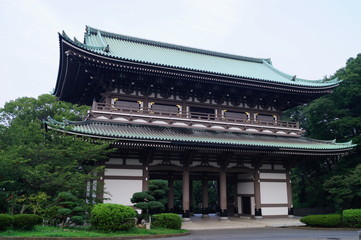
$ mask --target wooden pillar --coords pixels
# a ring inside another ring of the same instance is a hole
[[[294,217],[293,204],[292,193],[292,189],[290,175],[290,169],[287,168],[286,171],[286,177],[287,191],[288,207],[288,216],[290,217]]]
[[[192,182],[193,183],[191,178],[190,177],[189,184],[189,207],[190,205],[189,209],[191,213],[191,215],[193,214],[192,210],[193,212],[193,186]]]
[[[184,167],[183,170],[183,179],[182,177],[183,183],[183,189],[182,187],[183,195],[182,201],[183,209],[183,216],[182,216],[185,221],[189,221],[190,219],[190,203],[189,196],[190,198],[189,189],[190,184],[189,177],[189,172],[188,168]]]
[[[168,181],[168,185],[169,189],[168,194],[168,211],[170,212],[174,212],[174,181],[173,176],[171,176]]]
[[[260,173],[259,168],[256,168],[254,175],[254,184],[255,202],[255,218],[262,218],[261,204],[260,189]]]
[[[222,220],[226,220],[228,219],[227,214],[227,191],[226,174],[225,169],[221,169],[220,174],[220,211],[221,209],[220,215],[220,219]]]
[[[206,176],[202,181],[202,217],[204,217],[205,218],[209,216],[208,201],[208,179]]]
[[[146,164],[144,164],[143,167],[143,174],[142,189],[143,192],[148,191],[149,175],[149,166]]]

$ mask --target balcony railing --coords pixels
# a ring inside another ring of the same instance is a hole
[[[197,112],[186,112],[184,111],[180,112],[169,110],[156,110],[149,108],[137,108],[131,107],[115,106],[111,104],[99,103],[94,102],[91,112],[96,113],[127,116],[134,117],[136,116],[146,118],[156,118],[164,120],[168,120],[193,121],[220,124],[243,125],[253,125],[259,127],[267,127],[286,128],[290,129],[299,130],[299,122],[274,121],[269,121],[253,119],[241,118],[233,118],[212,114]]]

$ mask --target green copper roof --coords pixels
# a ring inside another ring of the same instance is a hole
[[[185,128],[130,124],[122,123],[113,123],[90,120],[81,122],[72,122],[60,123],[50,119],[46,123],[50,126],[80,135],[87,135],[100,138],[104,137],[116,140],[145,140],[150,142],[155,141],[161,141],[175,143],[213,144],[225,146],[232,146],[267,147],[307,150],[336,150],[349,149],[355,146],[352,142],[342,143],[335,143],[335,141],[323,141],[306,138],[297,137],[271,136],[256,134],[247,134],[223,131],[207,130]]]
[[[92,28],[87,26],[83,44],[76,39],[72,40],[64,33],[61,35],[66,39],[76,45],[97,54],[114,58],[137,62],[188,70],[209,73],[219,75],[253,79],[284,84],[315,87],[322,87],[336,85],[339,81],[336,79],[325,82],[322,80],[308,80],[297,78],[295,76],[286,74],[278,70],[272,66],[270,59],[253,58],[233,55],[198,49],[147,40],[107,32]]]

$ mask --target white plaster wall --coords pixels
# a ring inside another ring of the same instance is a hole
[[[142,163],[140,163],[138,159],[126,159],[126,164],[129,165],[135,165],[139,166],[140,165],[141,167]]]
[[[260,184],[261,198],[261,203],[264,204],[287,204],[287,186],[285,182],[261,182]]]
[[[240,179],[253,179],[253,174],[237,174],[237,178]]]
[[[237,203],[238,207],[237,205],[238,209],[238,213],[240,214],[244,213],[242,211],[242,197],[238,196],[237,199],[237,201],[238,205]]]
[[[286,174],[284,173],[260,173],[260,179],[279,179],[283,180],[286,179]]]
[[[263,216],[276,215],[288,215],[288,208],[286,207],[266,207],[262,208],[262,214]]]
[[[245,163],[244,166],[251,169],[254,169],[252,165],[249,163]]]
[[[141,192],[142,190],[142,180],[115,180],[105,179],[104,182],[105,188],[105,192],[104,196],[105,198],[109,198],[109,200],[105,200],[104,202],[110,203],[114,203],[126,205],[133,205],[130,201],[130,199],[135,192]]]
[[[105,176],[142,176],[143,174],[143,170],[141,169],[105,169]]]
[[[123,164],[123,160],[120,158],[110,158],[109,161],[106,162],[106,164],[112,164],[119,165]]]
[[[275,164],[274,167],[275,170],[285,170],[284,166],[279,164]]]
[[[268,170],[272,169],[272,165],[270,164],[264,164],[259,168],[261,169]]]
[[[251,197],[251,215],[255,215],[255,197]]]
[[[240,194],[254,194],[254,183],[252,182],[241,182],[237,184],[237,193]]]

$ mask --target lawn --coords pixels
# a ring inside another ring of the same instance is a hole
[[[2,232],[0,232],[0,236],[26,237],[99,237],[122,236],[147,235],[168,234],[187,233],[187,230],[178,230],[159,228],[154,228],[149,230],[136,228],[126,232],[114,232],[110,233],[102,232],[94,230],[89,227],[82,227],[64,228],[44,226],[36,226],[34,230],[30,231],[21,231],[9,230]]]

